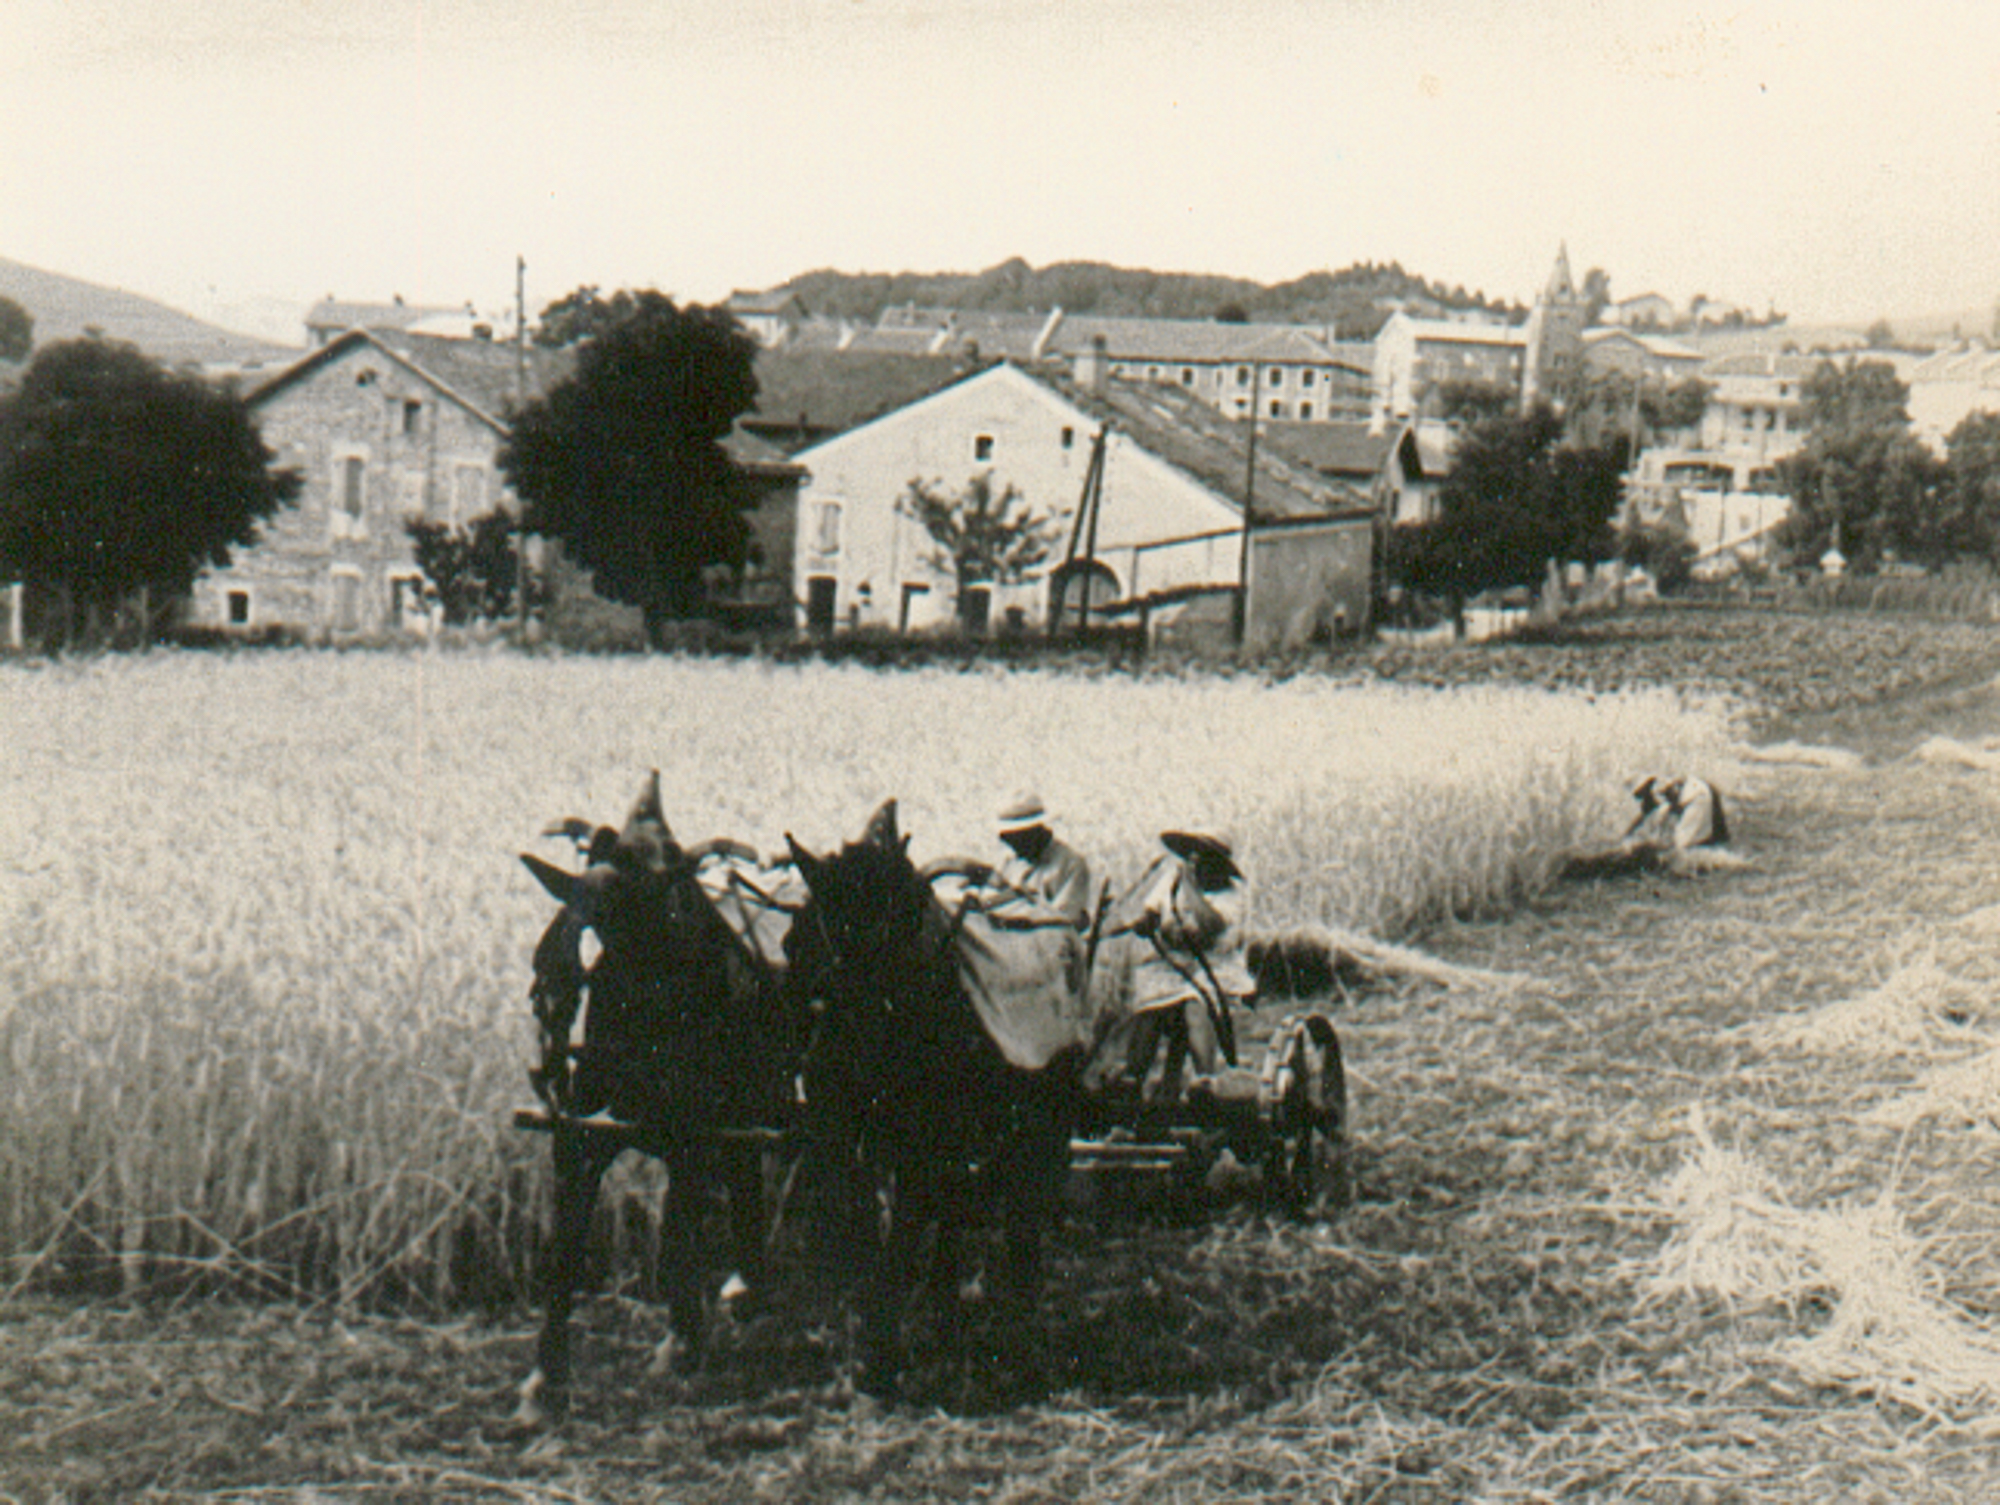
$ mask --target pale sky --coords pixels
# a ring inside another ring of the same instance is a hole
[[[0,256],[206,312],[259,299],[347,298],[511,307],[516,254],[526,258],[529,314],[576,286],[650,287],[703,303],[813,269],[974,271],[1013,256],[1240,275],[1268,283],[1372,259],[1525,303],[1566,241],[1575,271],[1605,267],[1615,296],[1704,294],[1809,320],[1990,310],[2000,293],[2000,0],[950,0],[5,0],[0,6]]]

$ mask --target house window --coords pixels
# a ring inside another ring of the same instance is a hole
[[[402,432],[405,437],[414,437],[418,434],[422,405],[420,401],[406,398],[401,404],[401,422]]]
[[[250,593],[245,590],[232,590],[226,593],[227,622],[233,626],[244,626],[250,623]]]
[[[1274,400],[1269,403],[1269,416],[1273,418],[1282,418],[1284,414],[1283,404],[1280,401]]]
[[[840,547],[840,528],[842,507],[840,501],[822,501],[816,503],[814,509],[814,548],[817,553],[827,555],[837,553]]]
[[[1250,379],[1250,372],[1248,366],[1238,366],[1236,370],[1236,382],[1238,386],[1248,386]]]
[[[1181,371],[1181,385],[1186,386],[1193,386],[1195,379],[1195,372],[1193,367],[1183,367]]]
[[[358,520],[364,516],[366,493],[366,462],[363,456],[349,455],[338,460],[337,507],[348,518]]]
[[[974,458],[976,462],[990,461],[993,453],[994,441],[992,436],[983,434],[975,437],[974,446]]]
[[[1302,402],[1299,407],[1298,416],[1301,421],[1310,421],[1313,416],[1313,405],[1309,402]]]
[[[1159,368],[1155,365],[1149,365],[1147,368],[1147,379],[1156,381],[1159,377]]]
[[[1310,367],[1301,372],[1301,386],[1309,388],[1315,384],[1316,371]]]
[[[1073,449],[1074,441],[1074,430],[1072,426],[1062,426],[1060,434],[1061,447],[1065,450]]]
[[[1270,385],[1275,388],[1283,385],[1284,374],[1283,369],[1274,367],[1269,371]]]

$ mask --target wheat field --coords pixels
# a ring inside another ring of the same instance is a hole
[[[518,1291],[547,1198],[541,1154],[507,1119],[527,1096],[529,955],[550,908],[516,853],[565,854],[536,833],[554,817],[620,818],[648,768],[660,769],[669,818],[683,837],[729,835],[776,853],[789,831],[816,848],[856,835],[875,803],[894,795],[918,860],[959,852],[994,857],[991,815],[1014,790],[1035,787],[1103,878],[1136,879],[1164,826],[1226,827],[1254,881],[1257,927],[1325,923],[1396,940],[1445,915],[1499,912],[1539,889],[1564,853],[1617,835],[1636,772],[1726,766],[1734,749],[1731,707],[1657,689],[1591,696],[1505,686],[1428,690],[1300,677],[1087,675],[1025,670],[907,671],[695,659],[526,657],[493,652],[181,654],[0,667],[8,729],[0,764],[6,951],[0,962],[0,1291],[93,1280],[193,1277],[280,1293],[440,1303]]]

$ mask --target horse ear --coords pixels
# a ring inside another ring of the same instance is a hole
[[[577,876],[533,854],[523,853],[520,858],[524,864],[550,895],[567,906],[576,896]]]
[[[792,860],[809,887],[813,887],[827,866],[799,844],[790,832],[786,832],[786,840]]]
[[[663,812],[658,769],[653,769],[649,774],[629,813],[618,844],[639,854],[649,870],[660,873],[668,866],[670,854],[677,854],[678,849]]]
[[[899,837],[897,819],[897,801],[893,798],[884,801],[869,820],[862,839],[863,843],[885,848],[907,844],[907,838]]]

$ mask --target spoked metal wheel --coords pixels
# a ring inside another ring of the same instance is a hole
[[[1260,1104],[1268,1135],[1264,1160],[1265,1183],[1274,1202],[1299,1218],[1334,1216],[1350,1202],[1348,1097],[1342,1054],[1334,1026],[1323,1015],[1309,1014],[1285,1019],[1269,1039],[1263,1064]]]

